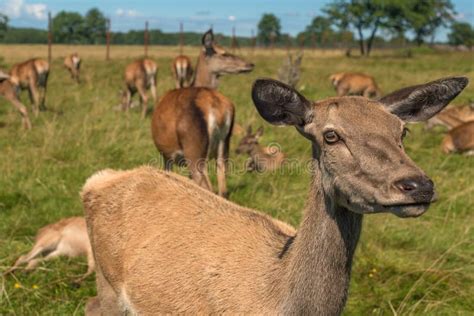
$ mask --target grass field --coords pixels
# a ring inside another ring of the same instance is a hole
[[[161,165],[161,160],[150,138],[150,118],[140,120],[139,110],[126,114],[112,110],[117,104],[124,66],[143,51],[136,47],[113,47],[111,62],[103,62],[104,48],[63,46],[56,49],[48,89],[47,104],[51,110],[32,120],[34,130],[27,132],[21,128],[19,116],[10,104],[0,99],[0,271],[4,270],[21,254],[28,251],[38,228],[67,216],[83,214],[78,192],[87,177],[101,168],[130,168],[144,164]],[[356,254],[349,300],[345,311],[346,315],[469,315],[474,309],[474,158],[457,155],[444,156],[439,149],[444,129],[439,127],[428,132],[420,124],[410,127],[411,131],[405,142],[407,153],[433,178],[440,198],[423,217],[415,219],[399,219],[392,215],[366,215],[361,241]],[[444,76],[462,74],[474,81],[474,55],[466,53],[447,54],[415,53],[413,58],[400,58],[396,52],[377,53],[371,59],[346,58],[336,52],[306,52],[300,88],[309,99],[318,99],[335,95],[327,76],[336,71],[362,71],[375,76],[383,91],[387,92],[408,85],[420,83]],[[30,274],[18,273],[14,276],[0,277],[0,315],[59,315],[82,314],[85,300],[95,294],[95,278],[91,277],[79,288],[72,287],[70,280],[87,270],[85,259],[58,259],[42,265],[39,270]],[[230,199],[242,205],[256,208],[297,226],[304,206],[310,177],[303,168],[289,172],[265,174],[233,172],[228,176]],[[257,64],[254,72],[244,75],[222,77],[219,90],[236,103],[236,121],[242,125],[265,126],[262,144],[278,143],[289,157],[303,163],[310,158],[310,145],[293,128],[280,128],[264,123],[255,110],[250,98],[250,85],[255,78],[265,76],[275,77],[285,53],[281,50],[273,55],[268,52],[242,53]],[[178,49],[151,47],[151,56],[159,63],[158,90],[160,95],[173,87],[169,62]],[[45,46],[0,46],[4,67],[31,56],[45,56]],[[62,66],[61,56],[76,50],[85,57],[82,71],[84,82],[79,86],[74,84]],[[474,82],[452,103],[463,104],[474,98]],[[242,166],[246,158],[233,154],[239,137],[233,137],[231,156],[237,166]],[[197,48],[185,48],[191,56],[197,56]],[[23,100],[29,104],[25,93]]]

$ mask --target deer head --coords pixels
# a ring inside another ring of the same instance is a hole
[[[242,138],[236,150],[236,154],[250,154],[255,148],[259,146],[259,140],[263,133],[264,132],[263,127],[261,127],[257,130],[255,134],[252,133],[252,127],[248,126],[246,135]]]
[[[255,82],[252,91],[252,98],[261,116],[272,124],[294,125],[299,132],[312,142],[315,162],[315,176],[320,176],[323,189],[333,202],[353,212],[364,213],[390,212],[401,217],[412,217],[422,215],[435,198],[433,183],[427,176],[405,153],[402,140],[405,135],[405,122],[414,122],[427,120],[440,111],[466,87],[468,79],[464,77],[452,77],[438,80],[424,84],[405,88],[394,92],[376,101],[361,97],[340,97],[311,102],[291,87],[271,79],[260,79]]]

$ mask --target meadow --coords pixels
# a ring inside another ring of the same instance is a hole
[[[33,130],[22,130],[19,114],[4,100],[0,100],[0,272],[6,269],[20,254],[29,251],[38,228],[65,217],[83,214],[79,192],[86,179],[95,171],[105,168],[129,169],[147,163],[161,168],[162,161],[150,137],[150,115],[142,121],[138,108],[127,114],[116,110],[125,65],[143,53],[142,47],[112,46],[110,62],[104,62],[104,47],[80,46],[55,46],[46,102],[50,110],[32,118]],[[365,216],[362,236],[355,258],[346,315],[469,315],[474,309],[474,158],[458,155],[444,155],[439,146],[446,129],[440,127],[425,132],[423,124],[413,124],[405,141],[405,148],[409,155],[435,182],[439,200],[421,217],[414,219],[401,219],[389,214]],[[234,151],[240,137],[234,135],[231,146],[231,158],[235,168],[228,174],[229,198],[236,203],[261,210],[298,227],[308,190],[310,175],[304,166],[311,156],[310,144],[293,129],[271,126],[261,119],[253,106],[250,96],[251,83],[258,77],[275,77],[286,54],[285,50],[251,52],[243,50],[237,52],[256,64],[255,70],[249,74],[221,77],[219,90],[235,102],[236,122],[245,127],[250,124],[255,128],[264,126],[263,144],[277,144],[299,167],[271,173],[251,173],[241,172],[247,157],[235,155]],[[319,99],[336,95],[327,77],[338,71],[360,71],[373,75],[384,92],[450,75],[464,75],[474,80],[474,55],[470,53],[438,53],[416,50],[410,59],[397,51],[376,52],[372,58],[345,58],[342,51],[306,51],[303,59],[301,80],[298,87],[308,99]],[[19,272],[12,276],[0,276],[0,315],[81,315],[86,298],[95,295],[95,280],[91,276],[78,288],[70,285],[73,278],[86,271],[86,258],[70,259],[63,258],[42,264],[37,271],[29,274]],[[172,58],[179,52],[177,47],[151,47],[148,54],[159,64],[158,83],[159,96],[174,87],[170,66]],[[0,67],[7,68],[14,63],[35,56],[46,57],[46,46],[0,46]],[[83,58],[82,83],[76,86],[62,65],[62,56],[77,50]],[[452,103],[460,105],[474,100],[474,81]],[[196,59],[199,48],[186,47],[184,52]],[[21,96],[31,111],[26,92]],[[186,169],[174,170],[185,175]]]

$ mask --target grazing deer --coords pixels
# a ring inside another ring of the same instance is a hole
[[[329,78],[331,82],[335,88],[338,96],[359,95],[369,98],[372,97],[377,97],[380,95],[380,91],[373,77],[365,74],[359,73],[337,73],[330,76]]]
[[[426,125],[425,125],[427,129],[431,129],[436,125],[442,125],[446,127],[450,130],[462,124],[470,121],[474,121],[474,105],[470,105],[460,106],[455,106],[449,107],[445,109],[429,120],[427,121]]]
[[[259,144],[259,140],[264,133],[263,127],[260,127],[255,134],[252,134],[252,129],[250,125],[247,130],[247,134],[241,140],[236,150],[236,154],[247,154],[250,156],[247,162],[247,170],[252,171],[272,171],[281,167],[285,160],[285,155],[280,150],[280,149],[274,146],[268,147],[263,147]]]
[[[296,54],[293,60],[293,55],[290,53],[288,53],[287,59],[283,65],[280,68],[278,72],[278,80],[292,87],[296,87],[300,79],[301,73],[301,65],[303,56],[303,52],[301,51]]]
[[[465,153],[468,155],[474,155],[474,121],[470,121],[462,124],[454,128],[447,133],[444,138],[442,142],[442,149],[445,154],[457,152],[460,153]]]
[[[122,109],[128,111],[131,105],[131,99],[136,92],[138,92],[140,97],[140,103],[142,107],[142,118],[145,118],[148,107],[148,103],[147,90],[150,89],[154,102],[157,100],[156,90],[157,64],[151,59],[143,58],[145,59],[140,59],[128,64],[125,70],[125,88],[122,93]]]
[[[434,184],[403,150],[404,122],[424,121],[438,112],[464,89],[468,81],[465,77],[453,77],[399,90],[377,101],[361,97],[340,97],[311,102],[290,87],[272,79],[256,80],[251,96],[260,115],[271,124],[295,126],[304,137],[311,141],[313,160],[311,189],[299,231],[262,213],[239,206],[209,192],[176,174],[145,167],[127,171],[103,170],[88,179],[81,193],[97,268],[96,274],[100,310],[111,315],[126,314],[245,314],[268,315],[340,315],[347,299],[353,256],[361,233],[363,214],[392,213],[400,217],[417,217],[424,213],[435,198]]]
[[[86,223],[84,217],[70,217],[48,225],[39,230],[35,238],[35,242],[32,249],[28,254],[20,256],[15,263],[5,274],[11,273],[18,269],[23,264],[27,264],[26,270],[33,270],[42,261],[46,261],[54,258],[60,256],[74,257],[83,255],[87,256],[88,267],[87,272],[75,282],[80,282],[93,273],[95,265],[91,246],[87,232]]]
[[[10,80],[14,85],[17,90],[28,90],[30,99],[33,106],[35,116],[38,116],[40,110],[46,110],[45,102],[47,87],[47,82],[49,74],[49,63],[42,59],[36,58],[25,61],[25,62],[14,65],[10,72]]]
[[[77,82],[79,85],[80,81],[80,73],[81,59],[77,53],[74,53],[67,56],[64,61],[64,65],[66,69],[70,72],[71,76],[71,78]]]
[[[190,58],[184,55],[178,55],[173,61],[172,65],[172,69],[175,79],[176,89],[186,87],[190,87],[191,83],[193,72],[192,64]]]
[[[27,108],[23,105],[18,97],[15,86],[9,80],[10,76],[4,72],[0,70],[0,95],[8,101],[12,103],[15,108],[19,111],[22,117],[22,123],[25,129],[31,129],[31,123],[29,117]]]
[[[203,47],[198,59],[194,81],[192,87],[172,90],[166,93],[157,104],[154,110],[151,127],[154,143],[165,159],[165,169],[170,170],[174,162],[185,161],[188,165],[191,177],[200,185],[209,190],[213,189],[208,175],[207,168],[208,159],[217,159],[217,169],[218,193],[224,197],[227,193],[225,178],[229,144],[234,118],[234,106],[228,98],[216,91],[219,76],[226,73],[232,74],[252,71],[254,65],[249,63],[238,57],[230,54],[215,44],[212,30],[204,34],[202,41]]]

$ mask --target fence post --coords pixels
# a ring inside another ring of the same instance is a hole
[[[236,49],[238,45],[237,43],[236,36],[235,32],[236,34],[235,25],[232,29],[232,33],[231,48],[232,52],[235,53],[235,49]]]
[[[149,42],[148,25],[148,21],[146,21],[145,24],[144,41],[144,49],[145,57],[148,57],[148,46]]]
[[[256,38],[255,34],[254,29],[251,29],[251,52],[253,56],[256,46]]]
[[[52,55],[52,25],[51,12],[48,12],[48,61],[51,65]]]
[[[111,39],[110,29],[111,27],[110,18],[107,18],[106,23],[106,61],[109,61],[110,59],[110,37]]]
[[[183,53],[184,38],[182,37],[184,36],[183,31],[183,24],[184,23],[180,22],[180,35],[179,39],[180,51],[180,55],[184,54]]]

